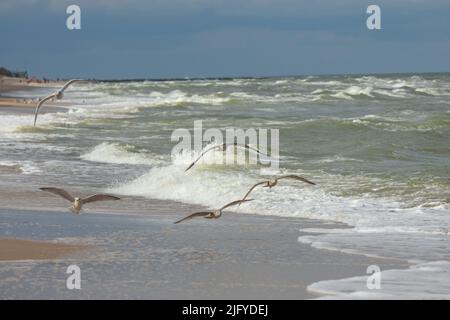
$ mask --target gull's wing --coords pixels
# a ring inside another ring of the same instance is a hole
[[[75,202],[75,198],[70,194],[66,191],[62,189],[58,188],[48,187],[43,187],[45,188],[40,188],[40,190],[52,193],[58,195],[67,200],[71,202]]]
[[[52,93],[52,94],[40,100],[39,101],[35,110],[34,125],[35,127],[36,123],[38,114],[41,107],[43,103],[49,100],[54,97],[55,97],[55,93]]]
[[[269,181],[263,181],[258,183],[257,183],[251,187],[247,193],[245,195],[242,200],[245,200],[247,197],[254,189],[255,188],[260,185],[267,183]]]
[[[246,200],[238,200],[231,202],[220,208],[220,210],[223,210],[229,207],[234,206],[238,204],[240,204],[244,202],[251,201],[254,199],[248,199]]]
[[[204,212],[197,212],[183,218],[173,223],[176,224],[177,224],[183,221],[191,219],[196,217],[200,217],[205,216],[212,213],[211,211],[208,211]]]
[[[215,145],[217,146],[213,146],[209,148],[208,148],[202,152],[198,158],[193,162],[189,165],[187,169],[185,169],[185,173],[187,171],[195,165],[206,153],[210,151],[219,147],[224,146],[222,145]]]
[[[64,86],[59,90],[62,92],[66,89],[67,89],[68,86],[75,82],[84,81],[86,80],[80,79],[73,79],[64,84]]]
[[[120,200],[120,198],[115,196],[103,194],[96,194],[83,199],[82,198],[82,203],[84,204],[92,202],[101,201]]]
[[[267,157],[269,157],[270,156],[262,152],[258,149],[250,146],[247,144],[239,144],[236,142],[232,143],[234,144],[227,145],[230,146],[234,146],[243,148],[254,151],[255,152],[258,154],[261,154]]]
[[[300,176],[296,175],[285,175],[287,176],[282,176],[275,179],[277,180],[289,178],[287,179],[293,179],[297,180],[302,181],[309,184],[315,185],[316,184]]]

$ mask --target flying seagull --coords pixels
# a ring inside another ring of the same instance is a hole
[[[63,98],[63,93],[66,88],[74,82],[85,81],[87,80],[79,79],[73,79],[64,84],[64,85],[61,89],[56,91],[50,95],[40,100],[39,101],[35,110],[34,125],[35,127],[36,125],[37,117],[40,109],[43,104],[47,101],[51,99],[55,99],[59,100]]]
[[[190,215],[175,222],[173,224],[177,224],[183,221],[191,219],[197,217],[203,217],[207,219],[216,219],[221,217],[222,213],[223,210],[229,207],[234,206],[243,202],[251,201],[254,199],[249,199],[245,200],[237,200],[229,203],[225,205],[219,209],[211,211],[197,212]]]
[[[278,181],[278,180],[285,179],[293,179],[305,182],[306,183],[313,185],[315,185],[316,184],[300,176],[296,175],[286,175],[284,176],[278,177],[273,180],[268,180],[257,183],[251,187],[242,200],[245,200],[250,193],[258,186],[261,185],[265,187],[271,188],[277,185]]]
[[[230,144],[225,143],[213,146],[210,147],[203,151],[197,159],[191,163],[185,171],[185,172],[189,170],[191,168],[207,153],[212,150],[214,150],[225,151],[228,147],[229,146],[234,146],[247,149],[247,150],[251,150],[256,152],[257,154],[261,154],[267,157],[268,157],[268,155],[259,151],[258,149],[251,147],[247,144],[239,144],[236,142],[232,143],[228,143]]]
[[[90,196],[86,198],[73,197],[70,193],[62,189],[50,187],[43,187],[45,188],[40,188],[40,190],[52,193],[58,195],[72,203],[72,205],[69,209],[75,214],[79,214],[84,204],[99,201],[120,200],[119,197],[103,194],[97,194]]]

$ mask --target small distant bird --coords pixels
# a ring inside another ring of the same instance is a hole
[[[203,217],[207,219],[216,219],[221,217],[222,213],[223,210],[229,207],[234,206],[243,202],[251,201],[254,199],[250,199],[246,200],[237,200],[229,203],[225,205],[219,209],[210,211],[201,212],[197,212],[175,222],[173,224],[177,224],[183,221],[191,219],[197,217]]]
[[[63,93],[66,88],[74,82],[85,81],[87,80],[79,79],[73,79],[64,84],[64,85],[61,89],[56,91],[50,95],[40,100],[39,101],[36,108],[35,113],[34,122],[34,126],[36,126],[37,117],[40,109],[43,104],[47,101],[51,99],[55,99],[58,100],[62,99],[64,95]]]
[[[268,157],[268,155],[259,151],[258,149],[251,147],[247,144],[239,144],[236,142],[232,143],[228,143],[230,144],[225,143],[213,146],[210,147],[203,151],[197,159],[189,165],[185,172],[189,170],[191,168],[207,153],[212,150],[224,151],[230,146],[234,146],[247,149],[247,150],[251,150],[256,152],[257,154],[261,154]]]
[[[315,185],[316,184],[300,176],[296,175],[285,175],[287,176],[283,176],[273,179],[275,180],[268,180],[257,183],[250,188],[250,189],[243,198],[244,201],[247,197],[257,186],[261,185],[264,187],[268,187],[269,189],[277,185],[278,181],[278,180],[285,179],[293,179],[305,182],[306,183],[313,185]]]
[[[40,188],[40,190],[52,193],[58,195],[72,203],[72,206],[68,208],[75,214],[79,214],[84,204],[93,202],[102,201],[116,200],[120,200],[119,197],[103,194],[97,194],[84,198],[75,197],[63,189],[50,187],[43,187],[45,188]]]

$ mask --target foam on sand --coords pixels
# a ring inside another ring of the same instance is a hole
[[[450,287],[449,283],[450,273],[450,261],[434,261],[411,266],[409,269],[399,270],[381,270],[380,279],[380,289],[368,289],[367,285],[368,275],[337,280],[319,281],[308,286],[308,291],[324,295],[321,299],[450,299]]]

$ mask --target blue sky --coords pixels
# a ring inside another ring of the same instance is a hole
[[[301,75],[317,74],[413,72],[445,72],[450,70],[450,0],[399,0],[381,1],[341,0],[337,1],[273,0],[99,0],[95,1],[81,0],[1,0],[0,5],[0,65],[17,70],[27,70],[38,77],[135,78]],[[71,4],[80,5],[82,12],[82,30],[69,31],[66,27],[66,7]],[[379,4],[382,14],[382,30],[371,31],[366,28],[366,9],[369,4]]]

